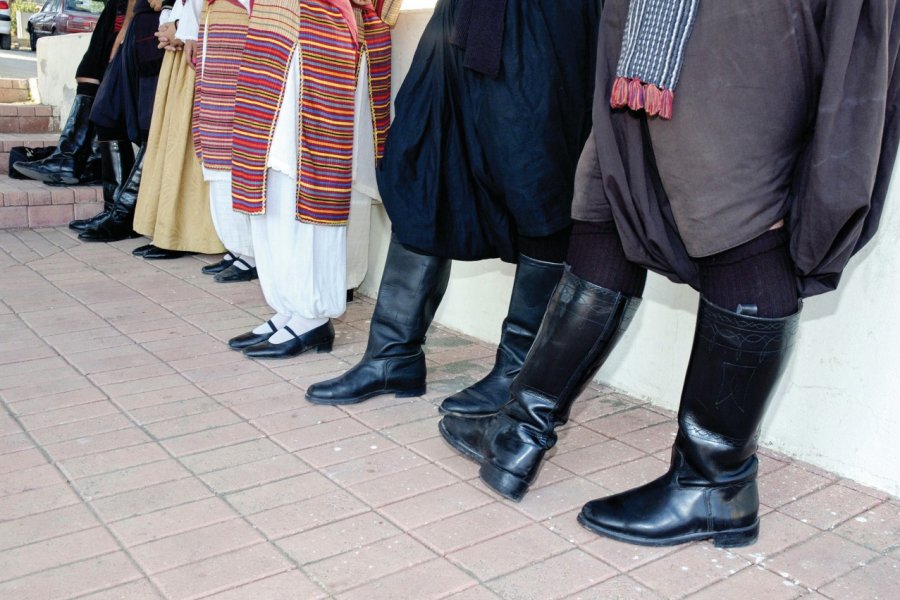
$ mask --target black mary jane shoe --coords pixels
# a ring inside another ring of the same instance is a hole
[[[245,355],[252,358],[288,358],[297,356],[314,348],[319,353],[328,352],[332,350],[335,333],[330,319],[328,322],[305,333],[298,335],[288,326],[283,328],[294,337],[287,341],[275,344],[267,341],[243,349]]]
[[[143,257],[145,253],[152,250],[156,248],[152,243],[150,244],[146,244],[138,247],[132,250],[132,255],[138,257]]]
[[[257,267],[252,266],[241,258],[237,256],[232,264],[214,276],[214,280],[219,283],[242,282],[250,281],[258,279]],[[237,266],[237,262],[242,264],[248,268],[242,269]]]
[[[185,256],[195,254],[194,252],[186,251],[165,249],[153,246],[141,255],[145,260],[163,260],[176,259]]]
[[[234,264],[235,257],[229,253],[226,253],[220,261],[201,267],[201,273],[209,275],[216,275]]]
[[[277,328],[270,319],[266,324],[270,327],[271,331],[260,334],[254,333],[253,331],[231,338],[228,342],[229,348],[240,351],[244,349],[264,342],[276,332]]]

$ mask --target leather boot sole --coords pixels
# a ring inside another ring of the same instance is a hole
[[[741,547],[753,544],[757,541],[759,532],[759,521],[748,527],[715,532],[700,532],[664,538],[649,538],[632,535],[608,529],[589,520],[584,514],[579,513],[577,520],[583,527],[595,533],[623,542],[639,545],[656,547],[677,545],[695,541],[711,539],[716,547],[723,548]]]
[[[384,389],[374,390],[358,396],[334,398],[327,398],[311,396],[307,393],[305,397],[309,402],[319,405],[348,405],[360,403],[375,396],[393,394],[398,398],[420,397],[426,393],[426,386],[422,385],[421,387],[411,388],[407,390],[397,389]]]

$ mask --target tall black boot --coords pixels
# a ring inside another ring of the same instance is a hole
[[[488,485],[507,498],[520,501],[536,477],[544,455],[556,442],[555,428],[567,422],[572,404],[607,358],[631,321],[640,301],[586,281],[566,270],[552,297],[535,341],[511,387],[511,400],[491,419],[446,415],[438,425],[443,437],[458,450],[481,463],[480,476]]]
[[[83,173],[86,161],[92,150],[93,130],[90,120],[90,112],[95,98],[85,95],[77,95],[74,100],[70,114],[61,133],[56,150],[49,156],[39,161],[18,162],[13,165],[18,172],[29,178],[51,184],[60,184],[71,185],[78,184]]]
[[[84,241],[111,242],[138,236],[133,232],[133,221],[142,173],[143,162],[147,145],[143,144],[140,148],[130,173],[122,185],[116,190],[112,210],[96,223],[82,231],[78,237]]]
[[[130,140],[115,141],[98,142],[99,150],[102,162],[102,172],[103,207],[102,211],[90,219],[79,219],[71,221],[68,226],[72,229],[82,231],[97,224],[111,212],[114,204],[116,190],[121,186],[133,167],[134,161],[133,149]]]
[[[493,415],[509,401],[509,390],[513,380],[520,370],[536,336],[548,304],[564,270],[564,264],[539,261],[520,254],[507,317],[502,324],[502,333],[493,369],[488,375],[471,386],[445,399],[440,408],[440,413],[476,417],[487,417]]]
[[[633,490],[590,502],[583,507],[578,521],[592,531],[622,541],[652,546],[670,545],[711,538],[718,547],[732,547],[752,544],[758,537],[757,434],[772,392],[784,368],[798,327],[799,313],[783,318],[759,318],[730,312],[701,299],[692,351],[685,381],[678,418],[679,430],[673,449],[670,469],[664,476]]]
[[[78,182],[83,185],[102,183],[102,159],[101,142],[94,136],[91,143],[91,151],[86,159],[85,164]]]
[[[331,405],[355,404],[376,395],[394,393],[399,397],[421,396],[425,391],[426,367],[423,346],[427,330],[442,299],[448,283],[451,263],[449,259],[425,255],[412,252],[393,239],[390,246],[377,301],[371,322],[367,348],[360,362],[340,377],[311,385],[305,397],[312,403]]]

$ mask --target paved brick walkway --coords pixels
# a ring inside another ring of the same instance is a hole
[[[0,598],[12,600],[198,598],[265,600],[326,598],[355,599],[627,598],[852,599],[896,598],[900,584],[900,501],[830,474],[767,452],[762,459],[763,534],[757,545],[727,553],[704,543],[661,549],[628,546],[594,536],[577,525],[574,514],[586,500],[633,486],[664,471],[673,432],[672,415],[603,387],[592,388],[579,403],[536,487],[520,505],[501,501],[478,481],[476,466],[459,457],[437,436],[435,407],[442,397],[477,379],[490,368],[494,348],[442,329],[433,329],[428,341],[429,393],[412,401],[383,397],[349,408],[314,407],[302,399],[307,384],[346,369],[363,352],[372,302],[357,299],[336,327],[339,337],[333,353],[304,356],[284,362],[255,362],[227,349],[223,341],[269,316],[257,284],[218,285],[199,273],[200,257],[152,263],[131,257],[129,250],[146,240],[82,245],[63,229],[0,231]]]

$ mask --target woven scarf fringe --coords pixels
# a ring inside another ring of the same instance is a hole
[[[617,109],[628,108],[635,111],[643,110],[650,116],[656,116],[669,121],[673,116],[674,94],[671,90],[661,89],[655,85],[646,83],[637,78],[617,77],[614,82],[610,99],[611,107]]]

